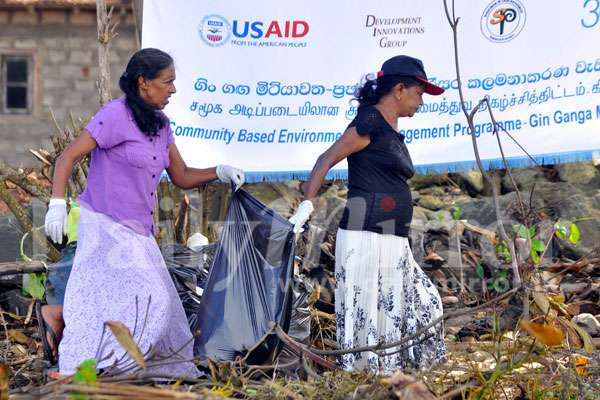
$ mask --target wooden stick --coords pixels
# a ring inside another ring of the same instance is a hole
[[[147,399],[151,398],[158,399],[200,399],[223,398],[220,396],[213,397],[189,392],[182,392],[165,389],[122,384],[101,383],[101,382],[95,386],[91,386],[70,384],[64,385],[54,388],[54,393],[77,393],[101,396],[121,396],[121,398],[140,399]]]
[[[277,324],[275,322],[271,322],[272,328],[281,341],[292,351],[297,354],[301,356],[305,356],[312,361],[321,366],[328,369],[334,369],[336,370],[340,368],[334,363],[316,354],[312,351],[310,351],[315,349],[309,349],[304,345],[296,341],[284,332],[282,328]]]
[[[189,236],[190,228],[189,222],[190,200],[187,194],[184,194],[184,197],[180,204],[177,218],[175,222],[175,236],[176,242],[185,245]]]
[[[369,351],[377,353],[377,351],[400,346],[405,344],[410,341],[414,341],[427,332],[431,328],[441,323],[445,320],[463,315],[472,314],[481,309],[486,308],[512,296],[520,290],[522,286],[518,286],[491,300],[478,306],[444,314],[423,327],[413,334],[404,337],[397,341],[389,343],[381,343],[376,345],[355,347],[355,348],[335,350],[322,350],[310,347],[306,347],[306,351],[310,351],[316,355],[339,355],[351,353],[356,353]]]
[[[21,274],[30,273],[43,272],[47,269],[45,265],[42,261],[36,260],[31,261],[26,261],[4,262],[0,263],[0,276],[4,275]]]
[[[50,193],[45,188],[40,185],[33,182],[28,178],[26,174],[18,171],[0,161],[0,174],[8,180],[12,182],[17,185],[25,191],[33,196],[46,203],[48,203],[50,199]]]

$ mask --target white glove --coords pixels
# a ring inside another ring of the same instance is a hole
[[[216,173],[220,181],[224,183],[233,183],[235,186],[235,190],[239,189],[245,182],[245,175],[243,170],[227,165],[218,165],[216,168]]]
[[[59,244],[63,242],[63,237],[66,233],[67,229],[68,217],[66,205],[66,201],[64,199],[52,198],[49,203],[48,210],[45,217],[45,229],[46,235],[50,237],[52,241]]]
[[[300,233],[304,231],[303,226],[308,220],[311,214],[314,210],[313,203],[309,200],[303,200],[300,204],[296,212],[289,220],[290,223],[295,224],[293,229],[294,233]]]

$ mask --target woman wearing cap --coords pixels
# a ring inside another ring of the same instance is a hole
[[[436,288],[414,260],[407,238],[412,217],[412,199],[407,181],[414,175],[414,168],[403,137],[397,130],[398,118],[413,116],[421,104],[423,93],[438,95],[444,90],[428,81],[421,60],[406,56],[397,56],[385,61],[375,80],[367,80],[356,96],[359,103],[357,116],[349,125],[342,137],[318,158],[305,189],[305,199],[290,220],[295,225],[294,230],[299,233],[313,210],[313,201],[329,169],[345,158],[348,158],[348,199],[337,234],[335,275],[336,279],[335,301],[338,348],[344,349],[397,341],[414,333],[442,315],[442,304]],[[400,352],[389,349],[390,355],[381,357],[371,352],[342,355],[338,360],[345,370],[368,369],[385,374],[399,368],[427,368],[444,361],[446,353],[441,324],[426,331],[424,335],[410,342],[413,346]]]
[[[85,359],[96,358],[99,368],[107,369],[117,364],[112,373],[127,372],[136,367],[112,334],[103,330],[106,321],[119,321],[128,327],[143,354],[151,353],[160,365],[148,367],[151,372],[193,376],[199,374],[193,363],[192,337],[183,308],[154,237],[155,190],[162,172],[166,169],[173,183],[181,188],[192,188],[216,179],[239,186],[244,182],[244,171],[225,165],[204,169],[187,168],[176,146],[168,118],[161,111],[175,92],[175,72],[172,58],[160,49],[141,49],[132,56],[119,82],[125,96],[108,103],[95,115],[86,128],[58,158],[55,167],[51,200],[45,222],[46,231],[53,241],[60,243],[66,230],[67,210],[64,198],[66,185],[75,163],[90,152],[91,158],[86,188],[78,200],[81,207],[78,229],[78,246],[66,289],[63,312],[65,328],[59,347],[59,368],[61,373],[72,374]]]

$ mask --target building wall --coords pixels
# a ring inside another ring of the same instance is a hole
[[[52,149],[50,138],[56,131],[50,112],[54,113],[59,123],[64,126],[70,119],[70,112],[76,118],[89,119],[100,107],[96,82],[98,75],[98,47],[95,12],[87,10],[40,10],[34,11],[0,10],[0,54],[30,54],[34,59],[33,80],[33,104],[32,113],[28,115],[10,115],[0,113],[0,160],[15,166],[30,166],[39,164],[28,151],[31,147]],[[116,30],[117,35],[111,42],[110,55],[113,98],[121,95],[117,82],[129,58],[137,49],[132,13],[122,13],[117,16],[120,20]]]

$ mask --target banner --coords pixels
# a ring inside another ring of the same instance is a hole
[[[418,173],[459,171],[475,168],[471,137],[458,95],[452,33],[441,1],[397,0],[346,0],[287,2],[271,0],[252,2],[237,0],[223,1],[145,0],[143,14],[143,47],[158,47],[175,57],[177,91],[164,111],[169,116],[179,150],[189,167],[207,167],[226,162],[246,170],[248,180],[306,179],[318,156],[340,137],[357,112],[357,102],[351,102],[356,86],[366,74],[376,74],[384,60],[401,53],[422,59],[430,79],[447,90],[442,96],[424,96],[424,104],[413,118],[400,118],[398,127],[405,139]],[[600,0],[563,1],[485,0],[457,1],[459,59],[466,107],[470,110],[487,96],[498,123],[540,163],[572,162],[600,157],[600,30]],[[477,111],[475,131],[484,163],[488,168],[502,167],[498,145],[486,106]],[[512,166],[532,165],[527,156],[504,132],[500,134],[506,155]],[[346,178],[345,160],[332,169],[329,178]]]

